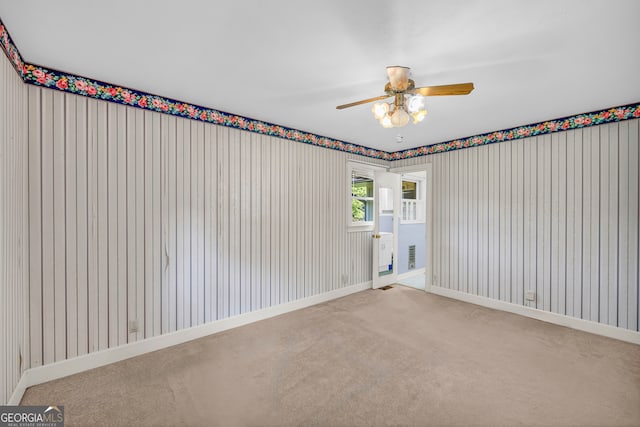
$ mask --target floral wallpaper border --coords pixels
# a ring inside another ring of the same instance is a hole
[[[514,140],[540,135],[593,126],[613,122],[631,119],[640,118],[640,103],[636,103],[593,112],[580,114],[533,124],[507,129],[426,146],[390,153],[387,159],[392,161],[418,157],[449,151]]]
[[[2,21],[0,19],[0,44],[11,62],[26,83],[143,109],[201,121],[295,141],[378,159],[394,161],[429,155],[454,150],[467,148],[591,126],[640,117],[640,103],[606,109],[488,133],[391,153],[306,132],[225,112],[154,95],[119,86],[38,66],[33,64],[25,63]]]
[[[388,153],[358,145],[250,118],[142,92],[131,89],[56,71],[27,63],[24,68],[24,79],[26,83],[50,88],[70,93],[108,101],[124,105],[167,114],[266,135],[279,137],[289,140],[361,155],[373,158],[384,159],[388,157]]]
[[[0,45],[8,58],[20,76],[24,81],[24,74],[23,72],[25,64],[17,48],[13,42],[8,32],[1,19],[0,18]]]

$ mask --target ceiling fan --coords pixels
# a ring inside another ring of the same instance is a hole
[[[400,127],[405,126],[412,116],[415,124],[421,122],[427,114],[424,104],[424,97],[429,96],[468,95],[474,88],[473,83],[465,83],[437,86],[415,87],[415,82],[409,78],[411,68],[402,66],[388,66],[386,70],[389,81],[384,87],[385,95],[337,106],[336,109],[340,110],[362,104],[383,100],[390,97],[395,97],[392,103],[375,103],[372,109],[374,116],[384,128]]]

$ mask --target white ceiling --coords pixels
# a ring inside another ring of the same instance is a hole
[[[487,132],[640,101],[640,0],[462,1],[319,0],[154,1],[130,0],[91,1],[83,0],[0,0],[0,15],[26,61],[59,70],[383,150],[396,151]],[[383,94],[386,65],[402,65],[412,67],[412,77],[419,86],[474,82],[476,90],[467,96],[437,97],[427,99],[429,114],[423,123],[398,129],[384,129],[374,120],[368,104],[339,111],[334,106]],[[401,144],[395,141],[399,133],[405,138]]]

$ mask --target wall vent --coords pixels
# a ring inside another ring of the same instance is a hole
[[[409,248],[408,265],[408,270],[415,269],[415,245],[410,245]]]

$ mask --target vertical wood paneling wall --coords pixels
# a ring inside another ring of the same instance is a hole
[[[639,127],[640,119],[621,122],[446,153],[398,162],[399,167],[432,161],[433,169],[434,258],[433,263],[434,285],[632,330],[639,331]],[[525,301],[526,290],[536,291],[536,302]]]
[[[27,113],[26,88],[4,54],[0,51],[0,404],[6,404],[21,376],[22,372],[29,364],[29,353],[25,350],[28,316],[28,310],[26,294],[28,276],[27,247],[28,224],[27,219]]]
[[[127,107],[23,84],[4,56],[0,55],[0,380],[0,402],[7,402],[23,370],[318,294],[371,279],[371,241],[369,232],[347,232],[346,162],[359,156]],[[639,120],[628,121],[396,162],[394,167],[433,162],[433,267],[434,285],[634,330],[639,328]],[[524,301],[527,289],[537,292],[535,303]],[[385,165],[385,161],[359,160]]]
[[[371,233],[347,233],[346,161],[357,156],[279,139],[145,111],[50,90],[29,86],[29,248],[30,366],[35,367],[103,349],[307,297],[371,279]],[[138,332],[128,332],[131,321],[138,321]]]

